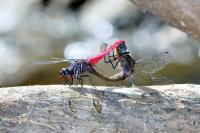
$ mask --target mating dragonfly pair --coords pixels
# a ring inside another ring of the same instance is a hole
[[[107,49],[107,44],[105,44],[105,48],[103,52],[96,56],[86,59],[64,59],[54,58],[54,60],[50,61],[40,61],[36,63],[39,64],[51,64],[63,62],[67,62],[71,64],[69,67],[63,68],[61,70],[59,74],[63,78],[65,82],[70,81],[70,86],[74,84],[74,81],[76,84],[80,83],[82,88],[83,84],[83,81],[84,77],[88,77],[91,74],[95,75],[100,78],[107,81],[113,82],[117,82],[122,81],[128,79],[134,80],[134,79],[136,75],[142,77],[140,78],[145,78],[140,75],[146,75],[157,72],[158,71],[167,65],[170,61],[172,56],[168,52],[164,52],[156,55],[152,57],[144,59],[136,60],[130,55],[130,52],[128,52],[127,47],[124,40],[118,40],[112,45],[108,48]],[[104,58],[104,63],[109,64],[111,65],[113,69],[120,68],[120,72],[113,76],[107,76],[98,71],[96,68],[97,63],[103,60]],[[153,81],[157,81],[159,79],[153,78],[155,77],[148,76],[148,80],[149,79]]]

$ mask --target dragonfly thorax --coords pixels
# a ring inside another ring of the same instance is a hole
[[[120,66],[125,75],[129,75],[133,73],[134,71],[135,60],[129,55],[123,55],[122,57],[121,55],[120,62]]]

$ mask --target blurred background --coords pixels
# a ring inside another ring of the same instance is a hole
[[[174,83],[200,83],[200,45],[198,41],[188,37],[185,33],[173,27],[162,21],[157,17],[145,11],[141,10],[133,4],[126,0],[39,0],[1,0],[0,5],[0,86],[30,85],[43,84],[60,84],[61,80],[58,73],[62,67],[66,67],[67,63],[63,63],[51,65],[35,65],[31,63],[38,60],[48,60],[52,57],[69,58],[87,58],[95,55],[100,52],[100,48],[103,43],[107,43],[111,44],[117,39],[122,39],[126,40],[127,45],[133,56],[137,59],[143,58],[155,55],[157,53],[168,51],[173,55],[173,59],[170,64],[159,72],[161,76],[170,76]],[[107,66],[102,63],[101,62],[99,68],[103,69],[107,75],[110,71]],[[103,84],[99,80],[94,82],[100,85]]]

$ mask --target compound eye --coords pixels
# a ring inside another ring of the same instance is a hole
[[[66,68],[62,68],[62,71],[66,71]]]
[[[62,75],[63,75],[62,71],[60,71],[59,74]]]
[[[68,73],[68,69],[64,68],[63,70],[62,68],[62,72],[65,77]]]
[[[63,76],[64,75],[66,74],[66,69],[64,68],[63,67],[59,73],[59,74]]]

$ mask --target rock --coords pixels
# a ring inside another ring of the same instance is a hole
[[[200,18],[200,13],[199,15],[200,10],[199,5],[200,7],[200,1],[196,0],[189,1],[187,0],[167,0],[163,1],[159,0],[131,0],[132,2],[144,10],[148,11],[158,16],[166,22],[172,25],[173,26],[178,28],[182,30],[194,38],[199,40],[200,36],[200,22],[199,24]]]
[[[149,132],[200,132],[200,85],[181,84],[183,85],[148,86],[125,88],[104,87],[100,86],[98,87],[84,86],[84,88],[76,87],[69,88],[68,86],[57,85],[35,86],[26,86],[18,87],[0,88],[0,132],[79,132],[83,133],[94,132]]]

